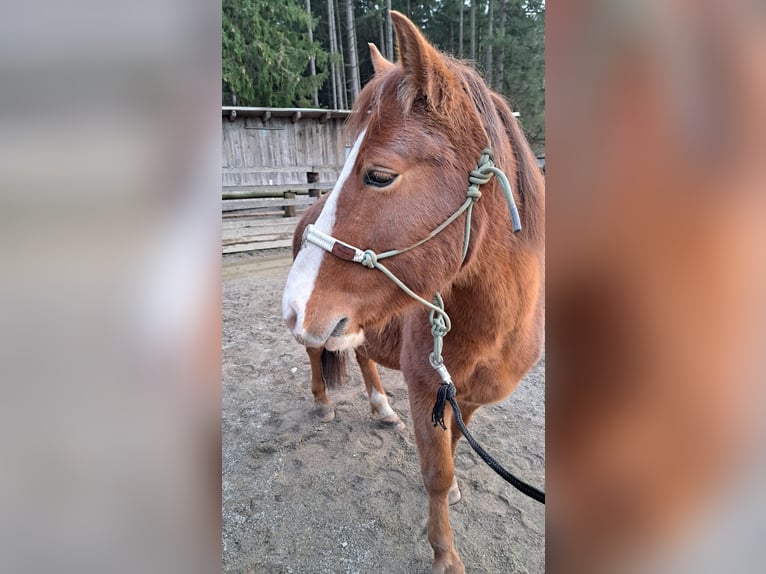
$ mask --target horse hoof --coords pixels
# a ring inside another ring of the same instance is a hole
[[[404,423],[400,420],[399,416],[394,413],[378,420],[383,425],[387,427],[391,427],[400,430],[404,429],[405,427]]]
[[[453,478],[452,484],[448,492],[448,504],[453,505],[460,501],[462,497],[461,491],[458,486],[457,479]]]
[[[333,421],[335,418],[335,410],[332,406],[326,405],[318,405],[314,410],[314,414],[321,422],[325,423]]]
[[[452,552],[447,555],[435,560],[432,570],[434,574],[465,574],[465,569],[459,557],[455,552]]]

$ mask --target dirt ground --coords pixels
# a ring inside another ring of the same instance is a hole
[[[431,572],[432,552],[426,537],[427,497],[422,483],[404,380],[399,372],[379,369],[392,406],[405,423],[406,429],[385,428],[371,418],[366,393],[357,368],[346,386],[330,394],[338,412],[334,421],[324,424],[312,418],[309,359],[281,322],[281,294],[290,261],[289,252],[279,252],[262,256],[237,256],[223,259],[223,572],[228,573],[273,573],[318,574],[355,573],[415,574]],[[544,572],[544,507],[515,491],[482,462],[463,439],[456,454],[456,472],[464,498],[449,510],[457,549],[469,573]],[[544,357],[506,402],[480,409],[471,420],[471,430],[482,445],[512,472],[538,487],[544,486]]]

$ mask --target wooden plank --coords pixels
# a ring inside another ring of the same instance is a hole
[[[277,248],[288,248],[292,246],[292,242],[291,238],[286,240],[281,240],[264,242],[244,243],[226,246],[222,250],[222,254],[252,251]]]
[[[222,169],[222,173],[233,174],[231,173],[242,174],[273,174],[297,172],[313,172],[328,173],[335,172],[340,173],[344,165],[307,165],[285,166],[274,166],[268,165],[266,166],[238,166],[226,167]]]
[[[294,232],[261,233],[257,231],[254,233],[248,233],[248,230],[234,230],[230,233],[224,234],[222,238],[222,246],[231,245],[239,243],[246,243],[262,241],[287,240],[292,240]]]
[[[299,206],[307,206],[313,204],[317,198],[306,196],[292,197],[279,199],[275,198],[226,200],[222,202],[222,211],[224,212],[248,209],[261,209],[266,208],[278,210],[288,206],[292,207]]]
[[[267,199],[240,199],[226,200],[222,202],[222,211],[226,212],[250,209],[265,208],[274,208],[278,209],[290,206],[309,205],[315,202],[318,198],[310,197],[293,197],[295,198]]]
[[[334,188],[334,183],[330,182],[315,182],[317,183],[291,184],[267,186],[222,186],[222,199],[229,199],[268,198],[275,197],[283,197],[284,192],[303,193],[308,193],[311,189],[330,190]]]
[[[259,229],[288,230],[294,229],[297,224],[297,221],[281,218],[275,219],[271,219],[260,217],[249,217],[230,220],[223,220],[223,230],[234,229],[254,228]]]
[[[269,230],[275,233],[288,231],[292,231],[297,225],[297,221],[292,219],[286,219],[282,217],[273,218],[259,217],[249,217],[223,221],[223,231],[247,229],[258,230]]]
[[[292,241],[292,233],[285,233],[268,234],[248,235],[244,234],[239,236],[226,238],[222,238],[222,245],[225,246],[234,245],[242,243],[255,243],[271,241],[286,240]]]
[[[277,217],[282,218],[283,212],[281,208],[271,209],[273,208],[262,208],[258,209],[249,209],[237,211],[223,212],[222,215],[224,222],[230,221],[259,219],[262,220],[269,220]]]
[[[223,222],[247,219],[250,220],[255,218],[262,219],[269,219],[275,217],[281,217],[282,213],[281,209],[277,209],[273,210],[268,208],[264,208],[260,209],[250,209],[238,211],[226,212],[222,212]]]
[[[249,209],[225,212],[222,213],[223,221],[229,221],[256,218],[266,220],[274,218],[282,218],[283,212],[281,208],[261,208],[257,209]],[[300,216],[308,206],[297,206],[297,216]]]
[[[291,183],[267,185],[222,185],[222,190],[230,193],[243,192],[270,192],[274,194],[290,191],[296,192],[317,186],[332,189],[334,182],[319,182],[316,184],[310,184],[307,182]]]

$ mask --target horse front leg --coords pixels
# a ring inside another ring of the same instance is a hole
[[[322,422],[329,422],[335,419],[335,411],[331,404],[326,392],[326,386],[323,377],[321,359],[323,348],[317,348],[307,347],[306,350],[310,359],[311,373],[311,390],[314,397],[315,406],[313,412]]]
[[[451,447],[452,459],[454,460],[458,443],[462,437],[462,433],[457,424],[455,417],[453,417],[450,425],[451,435]],[[479,406],[471,403],[465,403],[458,401],[458,406],[460,410],[463,421],[466,427],[476,409]],[[458,484],[456,476],[454,476],[448,495],[448,501],[449,505],[453,505],[460,501],[462,497]]]
[[[465,569],[455,549],[453,536],[449,520],[449,493],[454,480],[454,463],[452,453],[452,432],[450,426],[451,412],[449,408],[445,410],[445,420],[448,426],[446,431],[439,427],[434,427],[430,418],[436,395],[434,386],[431,393],[418,392],[410,386],[409,393],[415,433],[422,474],[429,501],[428,524],[428,538],[434,552],[433,574],[464,574]]]
[[[404,426],[396,412],[391,407],[388,400],[380,379],[376,363],[366,356],[356,350],[356,358],[360,368],[370,403],[371,413],[379,417],[379,421],[386,424],[403,428]]]

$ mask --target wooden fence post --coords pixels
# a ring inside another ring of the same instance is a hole
[[[284,217],[296,217],[296,207],[293,203],[293,205],[286,205],[283,207],[284,211]],[[287,200],[291,199],[295,199],[296,195],[294,191],[286,191],[283,195],[284,199]]]
[[[309,184],[314,183],[319,183],[319,174],[316,172],[307,172],[307,181]],[[308,193],[309,197],[317,198],[320,197],[321,193],[320,189],[316,188],[309,188]]]

